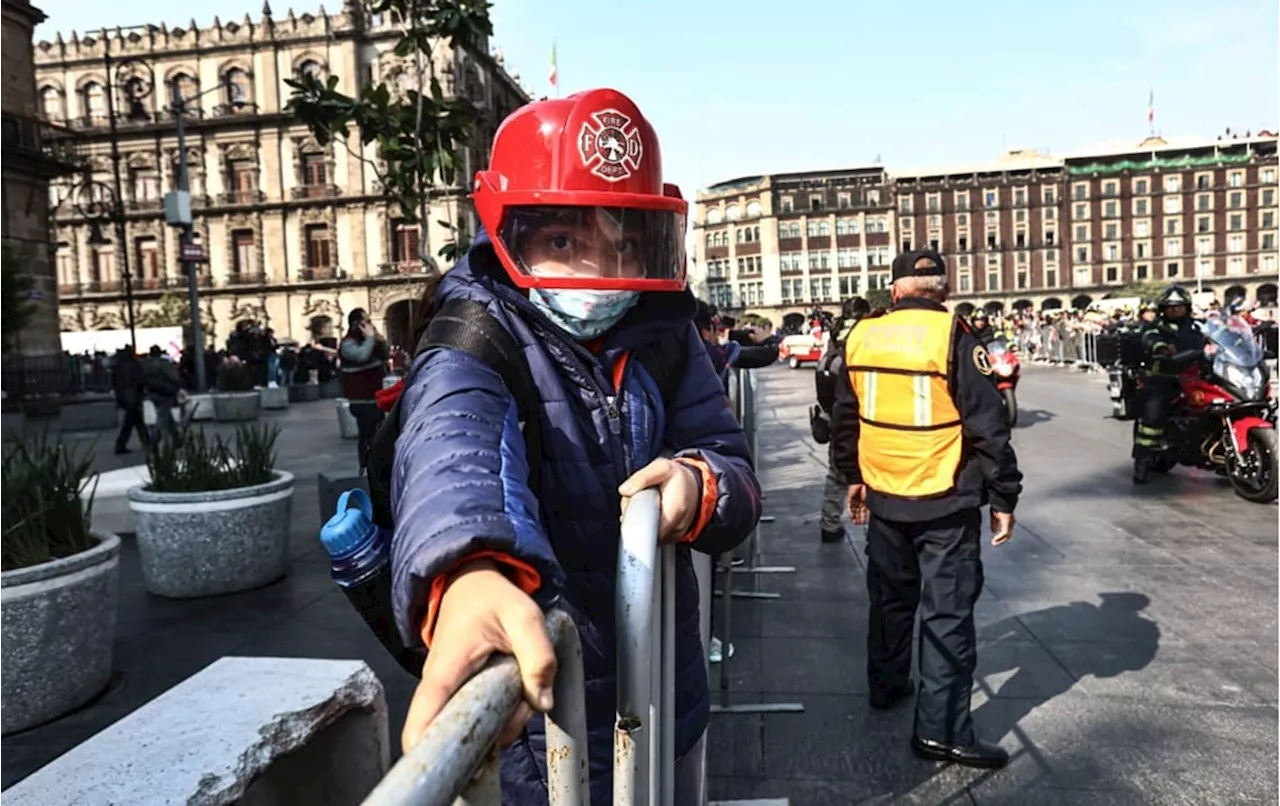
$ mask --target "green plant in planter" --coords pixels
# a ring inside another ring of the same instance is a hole
[[[218,391],[230,393],[253,391],[255,387],[252,369],[246,363],[225,361],[218,367],[216,380]]]
[[[279,428],[274,425],[242,425],[237,428],[233,446],[218,435],[210,442],[203,430],[194,428],[187,430],[178,437],[159,440],[148,453],[147,464],[151,479],[148,489],[155,492],[185,493],[218,491],[265,484],[273,479]]]
[[[92,447],[76,453],[65,445],[43,434],[12,447],[3,457],[3,472],[0,484],[0,507],[2,511],[3,535],[0,545],[0,563],[4,572],[74,555],[92,548],[97,542],[90,534],[90,518],[98,474],[92,470]]]

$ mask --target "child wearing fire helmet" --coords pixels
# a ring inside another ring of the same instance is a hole
[[[545,741],[541,716],[551,705],[555,660],[541,612],[553,602],[571,615],[582,637],[592,803],[611,803],[612,742],[616,703],[615,590],[620,518],[624,500],[651,486],[661,493],[661,542],[678,544],[675,646],[677,787],[697,786],[692,760],[706,727],[710,703],[699,631],[698,592],[689,551],[724,553],[741,541],[760,517],[760,493],[746,443],[692,321],[696,303],[685,287],[684,235],[687,206],[675,186],[663,183],[658,138],[632,101],[618,91],[601,89],[526,105],[507,118],[495,136],[489,168],[475,176],[473,199],[482,227],[467,256],[441,281],[436,307],[458,298],[482,303],[521,349],[538,390],[542,456],[537,489],[532,491],[515,401],[496,371],[468,353],[440,347],[424,351],[404,395],[392,477],[394,597],[401,637],[430,649],[401,737],[405,748],[414,743],[454,691],[495,652],[513,653],[520,665],[526,701],[503,736],[502,779],[505,803],[546,804]],[[667,407],[643,363],[628,360],[638,350],[674,332],[688,364]]]

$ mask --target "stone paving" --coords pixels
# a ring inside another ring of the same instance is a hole
[[[765,563],[798,566],[798,574],[760,576],[759,589],[783,594],[778,600],[733,600],[732,702],[803,702],[804,714],[713,715],[708,757],[712,798],[790,797],[792,804],[905,803],[938,804],[1275,804],[1277,739],[1277,508],[1240,502],[1220,480],[1185,471],[1139,492],[1128,484],[1128,425],[1108,420],[1105,389],[1096,378],[1031,367],[1019,391],[1025,413],[1015,439],[1028,482],[1017,536],[1008,546],[986,550],[987,586],[979,605],[980,659],[974,706],[980,733],[1007,746],[1016,758],[1004,772],[980,773],[915,761],[907,748],[911,709],[881,715],[867,708],[864,642],[867,608],[862,575],[862,530],[850,526],[846,544],[819,545],[816,514],[826,451],[809,441],[805,409],[812,395],[812,371],[775,368],[761,372],[761,470],[773,523],[761,526]],[[395,738],[415,681],[393,663],[329,580],[326,558],[315,537],[320,523],[315,474],[354,466],[354,443],[340,440],[332,401],[321,401],[267,416],[281,423],[280,466],[299,476],[294,503],[292,571],[282,582],[246,594],[182,602],[155,599],[143,592],[135,545],[124,541],[114,682],[101,698],[61,720],[2,739],[4,788],[225,654],[365,659],[384,682]],[[141,460],[110,455],[111,433],[99,435],[99,467],[110,470]]]

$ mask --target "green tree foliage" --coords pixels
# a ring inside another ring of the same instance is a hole
[[[1146,282],[1135,282],[1128,285],[1116,292],[1115,296],[1120,298],[1131,297],[1138,297],[1145,301],[1155,301],[1170,284],[1153,281]]]
[[[887,309],[892,307],[892,296],[889,289],[872,289],[867,291],[864,297],[872,309]]]
[[[35,305],[31,302],[30,295],[33,284],[29,275],[25,272],[23,262],[12,247],[6,246],[0,249],[0,313],[0,326],[2,341],[2,351],[6,353],[10,350],[17,336],[29,323],[35,311]]]
[[[451,186],[463,164],[461,153],[468,143],[477,119],[477,111],[467,98],[445,97],[432,57],[434,43],[445,41],[454,49],[470,49],[492,32],[488,0],[364,0],[364,11],[407,21],[393,51],[398,58],[415,57],[418,89],[406,91],[400,100],[385,82],[367,84],[356,98],[337,91],[338,77],[331,75],[325,80],[306,74],[285,81],[294,90],[287,109],[307,126],[321,145],[340,140],[354,154],[362,157],[363,147],[375,143],[381,164],[373,164],[385,192],[398,202],[405,218],[426,223],[429,189],[438,181]],[[439,222],[454,230],[455,237],[439,251],[439,257],[455,261],[469,246],[450,223]]]
[[[186,328],[190,322],[190,311],[188,299],[184,294],[176,290],[171,289],[165,291],[159,301],[158,306],[143,313],[139,318],[138,325],[142,327],[171,327],[180,326]]]

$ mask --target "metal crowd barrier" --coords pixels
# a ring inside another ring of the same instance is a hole
[[[740,575],[796,573],[794,566],[760,566],[759,525],[751,531],[747,541],[746,564],[735,569],[730,552],[721,556],[718,571],[723,579],[717,594],[721,600],[720,623],[713,625],[722,645],[719,679],[721,702],[712,704],[712,713],[797,713],[805,711],[802,703],[732,703],[730,666],[731,661],[732,611],[733,599],[775,600],[781,598],[779,593],[756,590],[734,590],[734,577]],[[735,368],[729,377],[729,397],[731,406],[743,429],[752,458],[758,457],[757,434],[756,371]],[[700,588],[703,612],[710,614],[713,583]],[[772,516],[763,516],[760,523],[773,522]]]
[[[674,806],[675,739],[675,546],[658,547],[660,516],[658,491],[650,488],[632,498],[621,524],[617,595],[618,690],[614,750],[614,806]],[[363,806],[497,806],[501,805],[497,735],[514,713],[523,696],[519,669],[513,656],[495,656],[452,697],[418,742],[400,759],[365,800]],[[581,645],[573,620],[561,610],[547,613],[547,627],[557,654],[558,668],[554,686],[554,708],[545,720],[550,806],[588,806],[590,801],[584,680]]]

